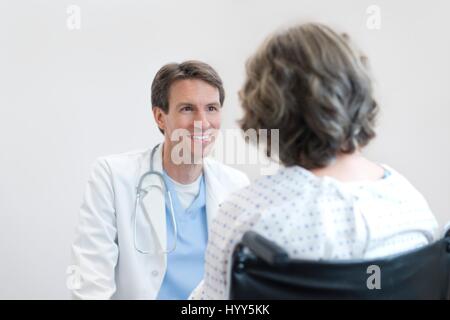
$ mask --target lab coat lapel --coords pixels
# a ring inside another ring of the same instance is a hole
[[[166,243],[167,239],[166,230],[166,223],[165,200],[164,186],[160,178],[156,175],[151,175],[143,180],[142,190],[145,190],[142,200],[142,206],[160,243],[161,251],[166,250]],[[153,161],[154,171],[161,173],[163,172],[162,161],[162,144],[160,144],[155,152]],[[148,157],[144,158],[148,161],[141,166],[141,176],[150,170],[149,164],[150,160],[151,150],[150,151]]]
[[[208,231],[210,231],[211,225],[212,220],[217,213],[219,204],[224,201],[225,192],[222,185],[218,180],[211,165],[209,163],[207,158],[204,158],[204,164],[203,171],[205,176],[206,198],[206,211],[207,217]]]

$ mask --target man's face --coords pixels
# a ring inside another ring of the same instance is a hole
[[[164,130],[165,142],[169,150],[180,141],[179,129],[185,129],[180,131],[188,134],[182,138],[189,144],[191,155],[195,152],[200,152],[201,157],[206,156],[210,151],[221,124],[221,110],[219,89],[201,80],[195,79],[189,79],[185,80],[177,80],[171,86],[169,93],[169,111],[167,115],[160,108],[154,108],[154,116],[160,128]]]

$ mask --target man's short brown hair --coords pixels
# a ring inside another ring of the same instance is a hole
[[[217,72],[209,65],[200,61],[190,60],[179,64],[177,63],[172,63],[164,65],[157,73],[152,83],[151,92],[152,107],[159,107],[167,114],[169,111],[169,98],[170,88],[173,83],[178,80],[195,79],[201,80],[218,89],[220,98],[220,104],[223,105],[225,94],[222,81]]]
[[[298,165],[310,169],[327,166],[339,153],[353,153],[357,148],[364,147],[375,136],[374,123],[378,108],[376,101],[372,98],[372,83],[366,68],[366,59],[350,43],[347,36],[339,35],[327,26],[312,23],[294,27],[270,37],[247,63],[247,79],[240,93],[240,97],[245,114],[241,122],[242,129],[279,129],[279,157],[282,163],[287,166]]]

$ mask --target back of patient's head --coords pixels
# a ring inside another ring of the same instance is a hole
[[[328,27],[320,24],[304,24],[271,36],[247,62],[247,79],[240,93],[240,97],[245,114],[241,122],[242,129],[279,129],[279,157],[282,163],[287,166],[298,165],[310,169],[323,167],[329,164],[339,153],[351,153],[367,144],[375,136],[374,121],[378,108],[373,96],[371,80],[366,67],[366,60],[350,43],[347,36],[338,34]]]

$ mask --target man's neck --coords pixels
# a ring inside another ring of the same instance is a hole
[[[203,165],[201,164],[174,164],[171,159],[171,150],[165,146],[167,145],[166,142],[163,146],[163,167],[166,172],[170,178],[179,183],[184,184],[189,184],[195,181],[202,173]]]

